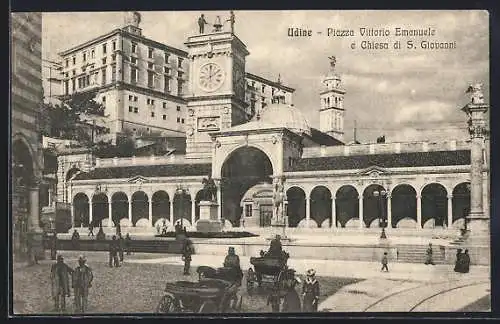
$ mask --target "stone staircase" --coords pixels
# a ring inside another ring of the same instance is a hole
[[[426,258],[426,251],[428,247],[427,245],[397,245],[397,261],[407,263],[424,263]],[[433,245],[433,260],[435,264],[446,264],[445,253],[444,247],[440,246]]]

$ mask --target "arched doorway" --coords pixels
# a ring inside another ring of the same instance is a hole
[[[396,227],[399,221],[405,218],[410,218],[417,221],[417,211],[416,190],[412,186],[405,184],[401,184],[394,187],[391,193],[391,204],[392,220],[392,224],[388,224],[388,226],[392,227]]]
[[[74,217],[74,227],[89,227],[89,200],[88,196],[84,193],[79,192],[75,195],[73,199]]]
[[[173,202],[174,214],[174,225],[178,220],[185,219],[191,222],[191,211],[192,207],[191,202],[191,196],[188,192],[179,190],[175,194]]]
[[[240,218],[242,214],[242,208],[240,203],[245,193],[252,187],[260,183],[272,183],[271,177],[273,173],[272,163],[265,153],[254,147],[248,146],[237,149],[229,155],[222,167],[221,191],[222,205],[222,218],[231,222],[233,226],[240,226]],[[268,209],[272,211],[272,205],[270,206],[260,206],[262,212],[267,213]]]
[[[359,194],[353,186],[349,185],[344,185],[337,190],[335,202],[336,206],[336,222],[335,226],[345,227],[345,226],[350,219],[359,219],[359,199],[358,201]]]
[[[318,225],[318,227],[322,227],[323,223],[328,219],[328,227],[332,226],[331,222],[332,220],[332,196],[330,190],[324,186],[316,186],[311,192],[310,197],[311,201],[310,204],[311,212],[311,219],[315,220]]]
[[[106,194],[102,193],[97,193],[99,194],[95,194],[92,198],[92,224],[95,226],[100,226],[102,225],[102,221],[103,219],[107,219],[109,217],[109,213],[108,198]]]
[[[432,183],[427,185],[423,188],[421,196],[422,212],[422,225],[424,226],[428,220],[433,219],[434,221],[434,226],[443,226],[443,224],[446,224],[447,218],[447,192],[444,186],[440,184],[436,183]]]
[[[12,209],[11,218],[11,223],[14,227],[13,236],[14,234],[14,248],[16,252],[20,252],[24,256],[27,251],[26,239],[30,224],[30,215],[31,211],[30,196],[30,189],[34,177],[33,160],[28,146],[21,140],[14,140],[12,148],[12,167],[11,172],[12,178],[11,205]]]
[[[452,203],[452,207],[453,223],[457,220],[462,218],[466,218],[470,210],[470,182],[465,182],[461,183],[454,187],[453,192]]]
[[[168,193],[162,190],[155,192],[152,196],[152,223],[155,224],[159,219],[163,218],[170,221],[170,199]]]
[[[148,197],[146,193],[142,191],[136,191],[132,196],[132,222],[133,226],[135,226],[138,220],[144,218],[149,219],[149,202]]]
[[[111,201],[112,199],[112,220],[115,226],[119,223],[122,218],[128,218],[129,209],[128,208],[128,199],[127,195],[123,192],[117,192],[112,195]]]
[[[387,189],[382,186],[377,184],[372,184],[365,189],[363,193],[363,221],[366,227],[370,227],[374,220],[378,220],[387,219],[387,200],[386,196],[380,194]],[[374,194],[376,190],[378,192],[378,196]]]
[[[301,220],[306,218],[306,203],[305,201],[306,197],[305,193],[303,189],[298,187],[292,187],[287,190],[286,194],[287,200],[287,207],[288,223],[289,227],[297,227]]]

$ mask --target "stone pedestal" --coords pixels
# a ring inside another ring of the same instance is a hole
[[[199,205],[200,211],[200,218],[196,225],[196,230],[199,232],[218,232],[222,231],[222,226],[221,222],[218,218],[218,210],[219,206],[216,202],[208,201],[200,201]]]

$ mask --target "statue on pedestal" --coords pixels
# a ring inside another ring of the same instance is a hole
[[[467,88],[466,93],[471,94],[471,103],[474,104],[484,104],[484,95],[482,89],[483,84],[481,83],[476,83],[471,85]]]
[[[216,202],[217,200],[217,186],[209,174],[208,178],[204,178],[202,181],[203,186],[204,184],[203,193],[203,200],[208,201]]]
[[[275,185],[273,196],[274,205],[275,209],[276,220],[278,223],[281,222],[284,217],[283,212],[284,192],[283,179],[278,179]]]

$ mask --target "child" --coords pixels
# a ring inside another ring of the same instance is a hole
[[[389,272],[388,267],[388,261],[387,252],[384,252],[384,254],[381,261],[382,265],[381,271],[384,271],[384,268],[386,272]]]
[[[306,279],[303,285],[302,295],[303,297],[303,312],[317,312],[318,308],[318,304],[320,291],[319,283],[315,276],[316,273],[314,269],[309,269],[306,275]]]

